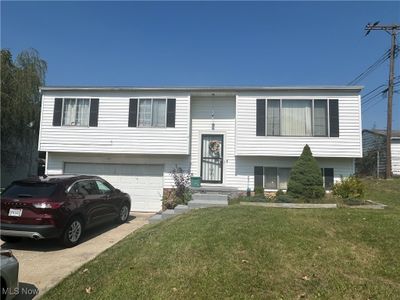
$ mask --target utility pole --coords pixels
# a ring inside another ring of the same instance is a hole
[[[385,179],[392,177],[391,166],[391,149],[392,127],[392,106],[393,98],[394,76],[394,65],[395,61],[396,41],[397,34],[400,29],[400,24],[380,25],[378,21],[373,24],[367,24],[364,30],[367,30],[366,35],[367,35],[373,30],[382,30],[386,32],[391,35],[390,65],[389,72],[388,92],[387,115],[387,123],[386,146],[386,168]]]

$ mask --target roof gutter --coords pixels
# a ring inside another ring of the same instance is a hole
[[[309,90],[318,91],[350,91],[359,93],[363,88],[363,86],[270,86],[272,87],[266,86],[255,87],[247,86],[225,86],[211,87],[213,86],[205,87],[103,87],[61,86],[44,86],[39,88],[39,92],[48,91],[174,91],[197,92],[209,92],[213,91],[220,92],[249,92],[272,91],[311,91]]]

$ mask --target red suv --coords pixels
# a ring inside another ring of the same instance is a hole
[[[1,193],[1,224],[0,233],[2,241],[15,242],[24,237],[36,239],[51,238],[58,238],[67,247],[72,247],[79,243],[85,229],[113,220],[119,223],[125,223],[129,216],[131,201],[129,195],[120,191],[103,179],[96,176],[74,175],[59,175],[30,178],[14,182]]]

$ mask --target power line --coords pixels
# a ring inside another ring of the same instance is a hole
[[[397,34],[400,29],[400,24],[393,24],[381,25],[378,21],[372,24],[368,23],[365,28],[366,31],[367,29],[366,36],[373,30],[385,31],[387,33],[391,36],[390,58],[389,75],[387,94],[387,121],[386,144],[386,172],[385,177],[389,179],[392,175],[392,156],[391,149],[392,127],[392,110],[394,83],[394,70],[396,53],[398,48],[396,42]]]
[[[371,105],[363,110],[362,112],[364,113],[371,109],[373,107],[377,104],[383,101],[384,100],[386,99],[383,97],[383,96],[382,94],[382,98]]]
[[[375,106],[376,103],[371,106],[367,108],[368,104],[374,103],[373,102],[372,100],[376,99],[378,96],[382,96],[382,97],[388,92],[388,88],[387,85],[382,85],[380,86],[369,93],[370,94],[374,91],[381,87],[385,87],[385,88],[378,91],[374,94],[362,99],[363,101],[362,103],[364,111],[367,111],[370,107]],[[397,86],[400,85],[400,80],[394,82],[393,86]]]
[[[372,72],[376,69],[388,59],[389,59],[390,55],[390,49],[387,49],[384,54],[376,61],[364,71],[347,84],[349,85],[353,85],[359,82],[365,78]]]
[[[385,52],[382,56],[364,71],[347,84],[349,85],[353,85],[363,80],[380,66],[391,57],[390,56],[391,49],[389,49],[385,51]],[[395,57],[397,57],[400,51],[400,47],[396,44],[394,52]]]
[[[387,85],[383,84],[379,86],[372,90],[366,94],[362,95],[363,99],[364,101],[366,97],[378,89],[382,87],[384,87]]]

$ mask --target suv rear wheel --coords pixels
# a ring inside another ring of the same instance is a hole
[[[9,236],[3,236],[3,234],[0,238],[1,238],[1,240],[7,243],[15,243],[20,242],[22,238],[21,237]]]
[[[7,297],[7,292],[8,290],[4,279],[2,277],[1,279],[1,300],[5,300]]]
[[[120,224],[124,223],[128,220],[130,209],[130,205],[126,202],[121,205],[118,216],[116,221]]]
[[[73,217],[68,223],[61,238],[61,242],[64,246],[68,247],[72,247],[76,246],[79,242],[83,234],[84,227],[81,218],[77,217]]]

